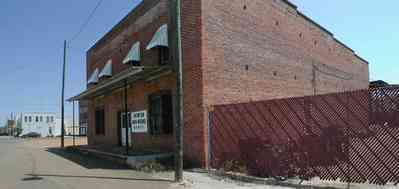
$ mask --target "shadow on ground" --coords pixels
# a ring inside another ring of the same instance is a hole
[[[121,164],[119,164],[113,161],[102,159],[89,155],[84,155],[78,152],[71,149],[49,148],[46,151],[50,153],[54,154],[77,164],[88,169],[109,169],[124,170],[128,170],[129,168],[128,166]]]
[[[122,180],[135,181],[154,182],[164,182],[173,183],[173,181],[172,180],[162,179],[152,179],[136,178],[118,177],[110,177],[96,176],[70,175],[52,174],[25,174],[26,176],[30,176],[21,180],[25,181],[38,180],[42,180],[44,176],[45,177],[49,177],[68,178],[78,178],[83,179],[81,178],[90,179],[97,179]]]

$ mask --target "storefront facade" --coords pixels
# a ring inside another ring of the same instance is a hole
[[[184,156],[187,161],[206,168],[209,164],[210,151],[209,140],[209,113],[214,105],[329,93],[333,92],[368,88],[368,62],[358,56],[349,48],[334,38],[332,34],[299,12],[294,5],[285,0],[272,1],[258,0],[249,1],[213,0],[182,0],[182,31],[184,106]],[[170,152],[174,150],[174,109],[176,82],[173,62],[174,40],[173,34],[175,30],[171,17],[168,0],[144,0],[87,52],[87,90],[71,99],[76,101],[88,100],[88,145],[126,146],[126,132],[124,121],[129,120],[131,128],[127,135],[132,150],[146,150]],[[123,116],[128,112],[128,119]]]

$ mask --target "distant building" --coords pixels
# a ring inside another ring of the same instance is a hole
[[[74,136],[79,136],[81,135],[80,130],[79,121],[75,121],[75,125],[71,120],[65,120],[65,135],[71,136],[76,135]]]
[[[8,135],[13,136],[15,136],[17,132],[17,125],[15,120],[14,119],[10,119],[8,120],[7,121],[7,125],[6,127]]]
[[[390,85],[386,82],[382,80],[378,80],[374,81],[371,81],[370,84],[370,88],[373,88],[386,87]]]
[[[53,113],[43,113],[37,112],[35,113],[22,113],[19,119],[17,124],[20,129],[22,130],[20,136],[22,136],[31,133],[37,133],[41,135],[41,137],[58,136],[60,135],[61,131],[61,129],[55,121],[55,116],[57,116]]]
[[[2,126],[1,128],[0,126],[0,136],[5,135],[7,135],[7,127],[6,126]]]
[[[8,119],[6,123],[3,127],[0,127],[0,135],[16,136],[18,133],[17,125],[14,117],[11,117],[11,119]]]
[[[398,87],[399,85],[397,85],[389,84],[389,83],[382,80],[378,80],[374,81],[371,81],[370,84],[370,88],[374,88],[387,87]]]
[[[79,101],[79,135],[84,136],[88,135],[87,134],[88,120],[88,101],[82,100],[83,101]]]

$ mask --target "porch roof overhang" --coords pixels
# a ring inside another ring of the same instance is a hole
[[[138,67],[134,66],[116,75],[110,79],[102,83],[97,84],[97,85],[90,88],[75,96],[68,99],[67,101],[71,102],[74,101],[85,100],[112,92],[125,86],[125,80],[127,85],[140,80],[151,80],[157,78],[166,74],[172,73],[172,66],[156,66],[152,67],[142,66]]]

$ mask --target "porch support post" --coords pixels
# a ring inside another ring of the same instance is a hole
[[[128,120],[129,122],[128,113],[127,96],[127,80],[124,80],[124,101],[125,119],[124,123],[125,129],[125,142],[126,154],[128,157],[129,153],[129,127]]]
[[[71,121],[73,121],[72,126],[72,130],[73,128],[72,132],[73,136],[73,145],[75,148],[75,101],[74,100],[72,101],[73,107],[73,115],[72,116],[73,120]]]

